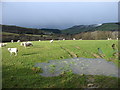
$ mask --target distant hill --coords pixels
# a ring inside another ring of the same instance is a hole
[[[50,29],[44,28],[40,29],[32,28],[28,28],[16,26],[7,25],[0,25],[1,26],[2,26],[2,31],[5,32],[13,33],[20,34],[31,34],[40,35],[44,35],[59,34],[78,34],[82,32],[86,32],[97,31],[116,31],[118,30],[118,26],[120,26],[120,24],[118,23],[105,23],[101,24],[87,25],[77,25],[67,29],[62,30],[56,29]]]
[[[1,28],[2,26],[2,32],[0,32],[0,37],[2,37],[2,42],[10,42],[12,40],[16,41],[19,40],[23,41],[27,41],[30,40],[28,41],[41,40],[48,40],[55,39],[59,39],[60,38],[59,34],[60,36],[61,31],[57,29],[48,29],[42,28],[44,29],[29,28],[21,27],[17,26],[5,25],[0,25]]]
[[[62,29],[62,33],[67,34],[77,34],[83,32],[97,31],[118,31],[118,27],[120,24],[118,23],[102,23],[104,24],[100,24],[88,25],[80,25],[74,26],[70,28],[63,30]]]
[[[20,34],[33,34],[37,35],[46,34],[52,34],[61,33],[61,31],[57,29],[40,29],[32,28],[28,28],[16,26],[6,25],[0,25],[1,26],[2,26],[2,31],[5,32],[13,33]]]
[[[67,40],[72,40],[73,38],[86,40],[102,40],[100,39],[104,40],[108,38],[116,39],[117,38],[119,33],[118,32],[118,28],[120,25],[119,23],[105,23],[103,24],[86,25],[80,25],[74,26],[70,28],[64,30],[54,29],[50,29],[44,28],[40,29],[32,28],[28,28],[16,26],[5,25],[0,25],[0,27],[2,26],[2,32],[0,33],[0,37],[2,37],[2,41],[5,42],[9,42],[12,38],[15,41],[19,40],[24,41],[45,40],[52,40],[50,39],[58,40],[62,40],[64,38]]]

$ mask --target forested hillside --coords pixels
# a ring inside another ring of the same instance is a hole
[[[92,25],[80,25],[74,26],[70,28],[63,30],[62,29],[62,33],[67,34],[77,34],[83,32],[97,31],[118,31],[118,27],[120,27],[119,23],[103,23],[105,24],[97,25],[98,24]]]

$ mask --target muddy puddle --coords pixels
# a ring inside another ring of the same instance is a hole
[[[72,59],[56,60],[50,60],[49,62],[45,63],[39,63],[35,64],[35,67],[39,67],[43,69],[43,73],[40,73],[40,75],[47,77],[58,76],[62,73],[70,70],[74,73],[77,74],[95,75],[102,75],[109,76],[118,77],[118,67],[114,65],[114,63],[113,62],[109,62],[103,59],[95,59],[91,58],[93,59],[83,58],[72,58]]]

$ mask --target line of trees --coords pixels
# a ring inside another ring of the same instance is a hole
[[[8,42],[12,40],[12,39],[16,41],[20,39],[22,41],[30,41],[45,40],[51,40],[52,39],[57,40],[61,40],[65,38],[67,40],[72,40],[74,38],[78,39],[77,40],[81,39],[86,40],[106,40],[108,38],[117,39],[118,37],[118,33],[119,35],[118,31],[95,31],[91,32],[84,32],[77,34],[74,35],[70,34],[58,34],[44,35],[40,34],[42,35],[38,35],[26,34],[13,34],[15,33],[11,34],[4,34],[3,32],[2,37],[2,41],[4,42]]]
[[[75,38],[78,39],[83,38],[81,39],[90,40],[107,40],[105,39],[110,38],[114,39],[118,38],[118,33],[119,35],[118,31],[95,31],[93,32],[83,32],[79,34],[74,35]]]

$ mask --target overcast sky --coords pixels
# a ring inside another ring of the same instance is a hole
[[[44,28],[52,28],[63,29],[74,26],[75,25],[98,24],[103,23],[114,22],[118,22],[118,3],[116,2],[3,2],[2,5],[2,24],[13,25],[21,26],[25,27]]]

